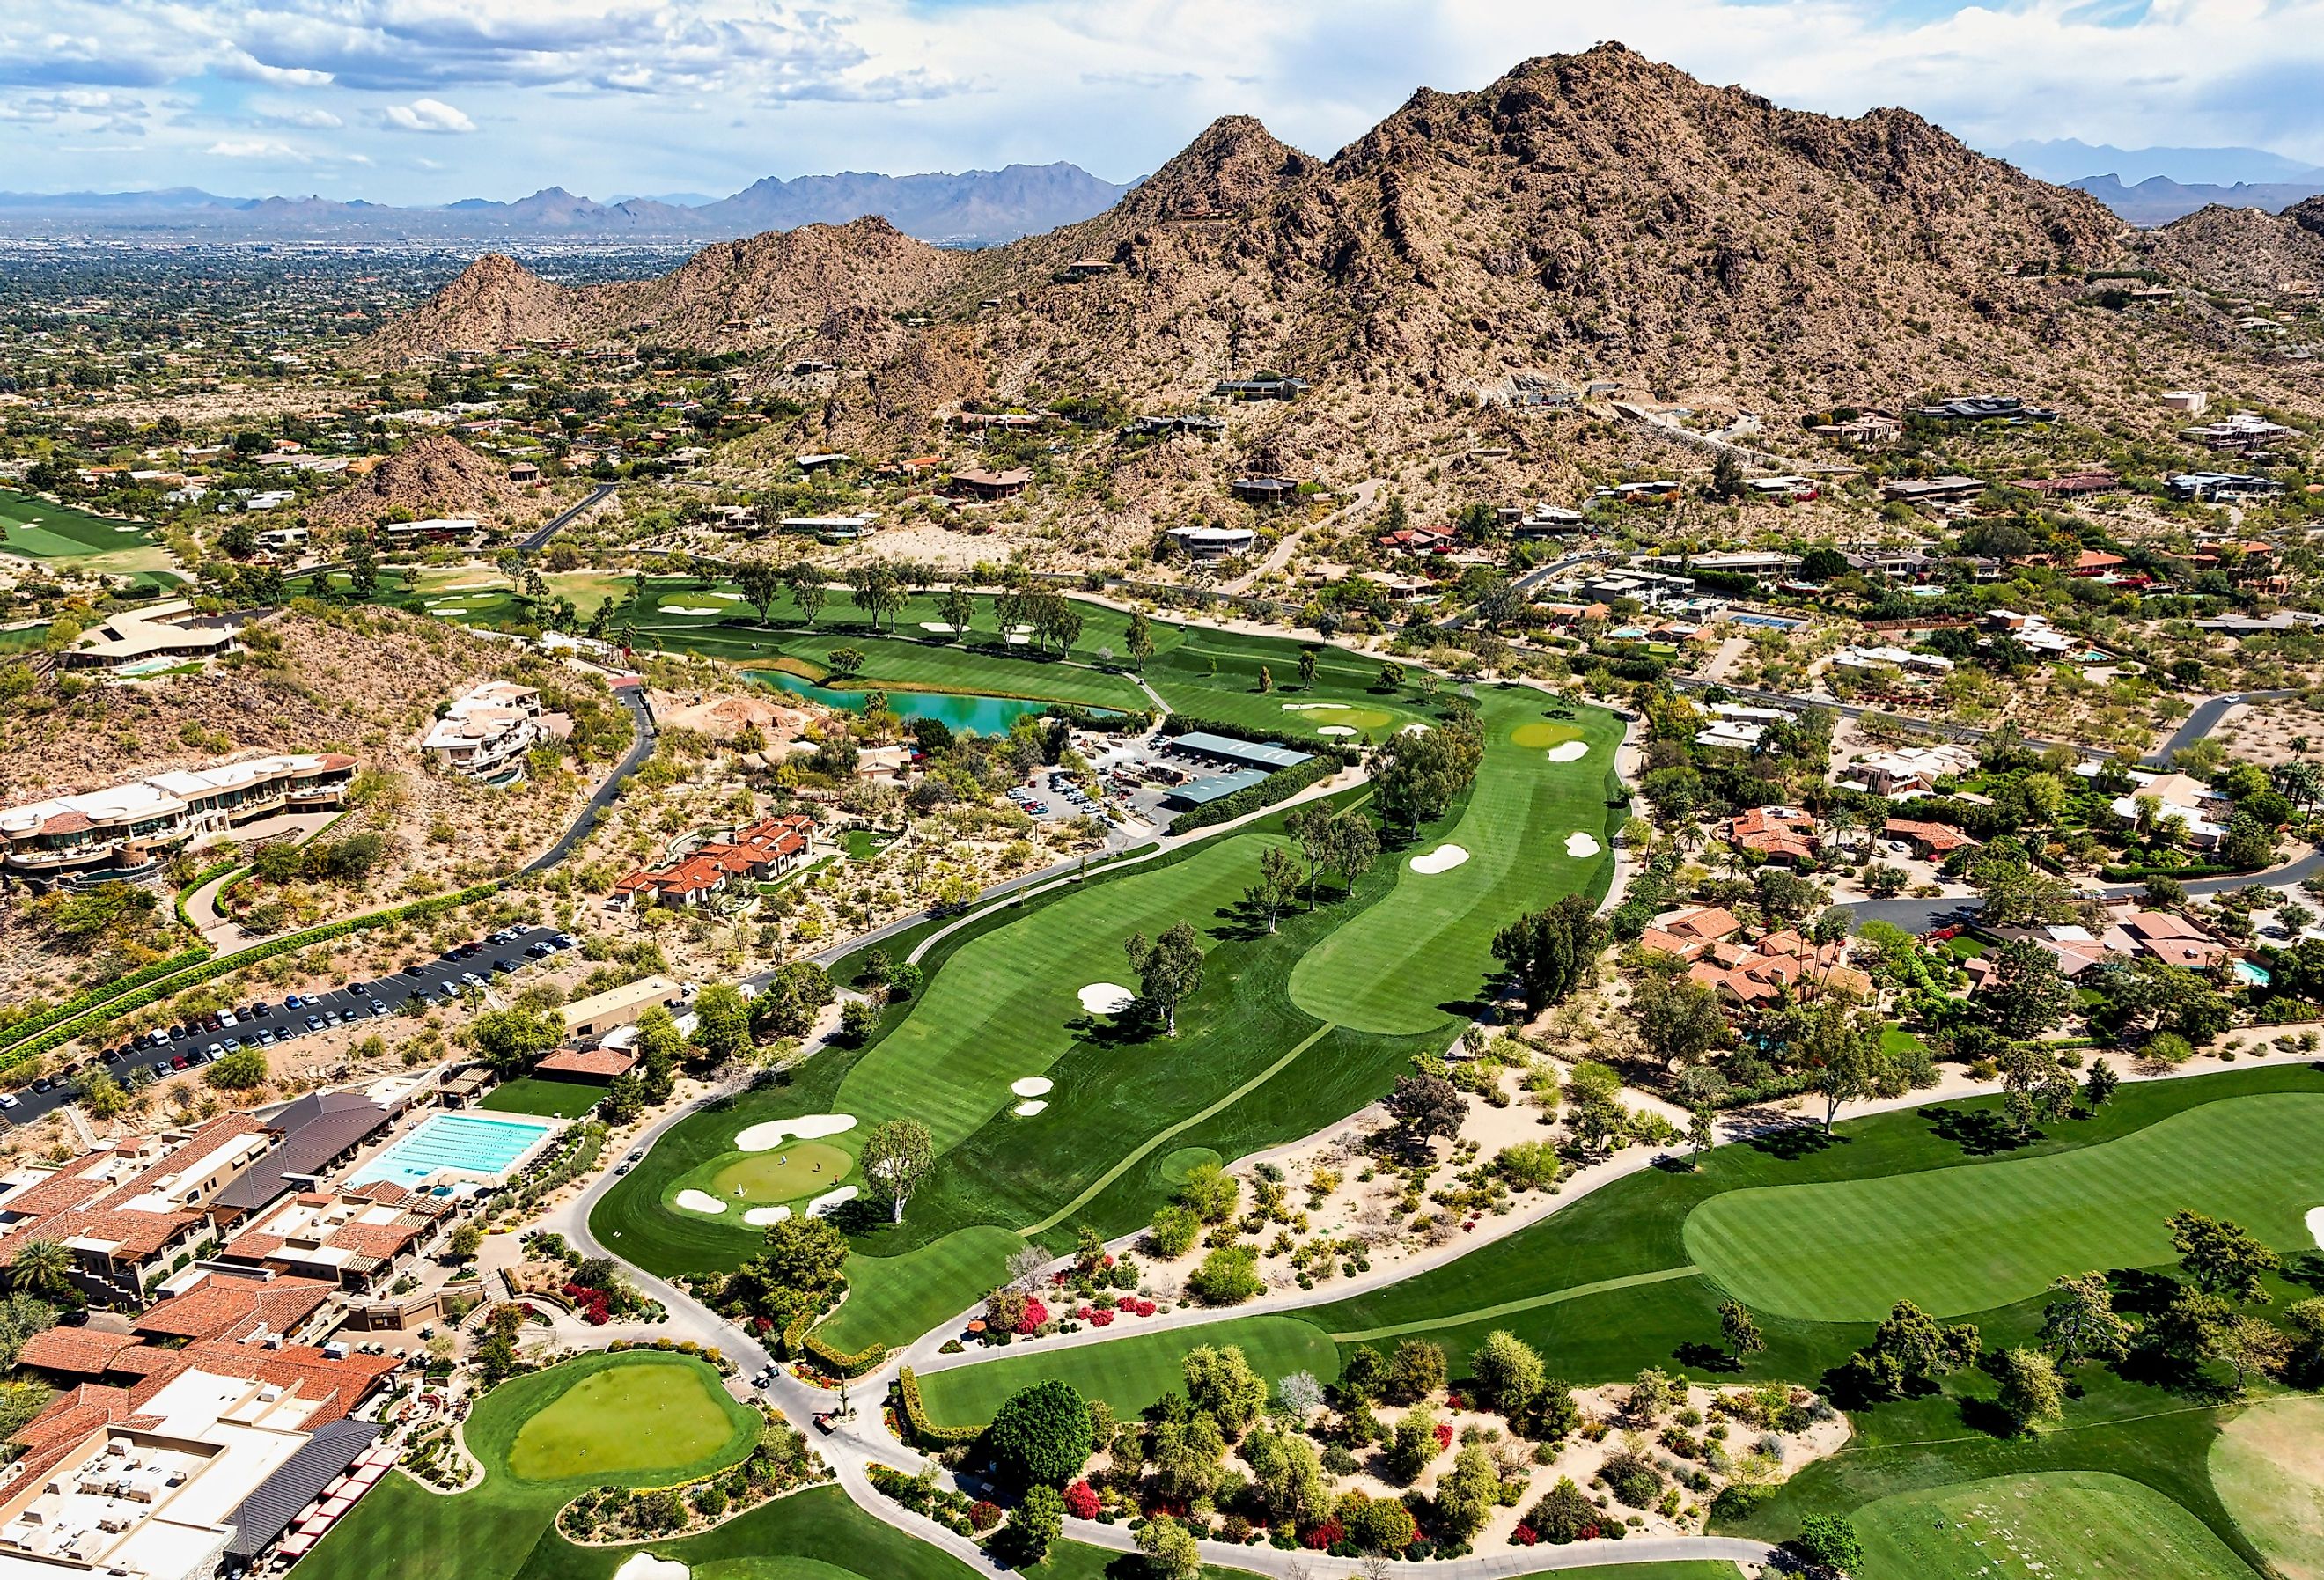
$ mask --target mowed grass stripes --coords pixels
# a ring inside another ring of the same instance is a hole
[[[2302,1219],[2324,1200],[2324,1095],[2279,1092],[2218,1100],[2172,1116],[2119,1140],[2054,1155],[1984,1162],[1882,1178],[1738,1190],[1706,1200],[1688,1216],[1683,1232],[1689,1257],[1729,1293],[1758,1310],[1813,1322],[1873,1321],[1906,1298],[1934,1314],[1950,1316],[1991,1309],[2036,1296],[2057,1276],[2172,1261],[2167,1219],[2181,1207],[2234,1220],[2283,1252],[2311,1243]]]
[[[1390,857],[1401,869],[1391,894],[1341,928],[1301,960],[1289,979],[1292,1001],[1310,1014],[1361,1030],[1387,1034],[1416,1034],[1443,1025],[1459,1011],[1446,1006],[1478,992],[1495,967],[1490,952],[1492,935],[1509,921],[1572,892],[1585,892],[1610,861],[1605,787],[1620,735],[1619,722],[1600,709],[1576,710],[1587,754],[1576,762],[1553,762],[1545,750],[1514,744],[1513,734],[1540,720],[1549,699],[1529,691],[1485,695],[1486,758],[1462,815],[1451,826],[1428,829],[1419,842]],[[1469,853],[1462,864],[1434,873],[1413,872],[1409,861],[1452,844]],[[1569,855],[1566,841],[1574,833],[1588,834],[1596,848],[1588,855]]]
[[[1256,1372],[1273,1382],[1302,1370],[1328,1383],[1339,1375],[1339,1353],[1331,1339],[1312,1323],[1295,1316],[1265,1316],[1141,1334],[1134,1329],[1102,1343],[1014,1356],[919,1374],[922,1400],[929,1417],[944,1425],[977,1425],[990,1420],[1001,1403],[1019,1390],[1041,1381],[1058,1378],[1070,1383],[1086,1398],[1107,1401],[1119,1418],[1129,1418],[1167,1392],[1184,1391],[1183,1356],[1196,1346],[1240,1347]]]
[[[838,1091],[837,1110],[858,1116],[860,1134],[886,1119],[908,1116],[929,1126],[937,1151],[949,1150],[1015,1101],[1010,1087],[1017,1078],[1042,1076],[1085,1034],[1074,1024],[1089,1019],[1077,996],[1084,987],[1103,982],[1138,988],[1124,953],[1123,941],[1135,931],[1153,938],[1180,919],[1211,929],[1254,879],[1264,836],[1217,840],[1188,859],[1082,890],[967,944],[945,965],[916,1011],[850,1072]],[[1125,1058],[1167,1057],[1170,1045],[1163,1039],[1122,1052]]]

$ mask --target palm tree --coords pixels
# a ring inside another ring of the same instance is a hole
[[[42,1239],[26,1242],[17,1252],[8,1267],[8,1279],[11,1288],[41,1297],[59,1297],[71,1292],[71,1275],[78,1262],[72,1252],[57,1241]]]

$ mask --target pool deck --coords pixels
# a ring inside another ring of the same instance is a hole
[[[525,1169],[563,1133],[567,1122],[553,1117],[505,1115],[477,1111],[437,1109],[425,1113],[359,1161],[350,1170],[342,1184],[350,1188],[384,1181],[416,1191],[436,1184],[475,1183],[499,1188]],[[432,1125],[440,1131],[484,1125],[535,1132],[506,1163],[494,1168],[440,1162],[423,1176],[414,1176],[400,1164],[404,1149]]]

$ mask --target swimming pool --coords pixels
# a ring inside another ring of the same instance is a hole
[[[448,1113],[429,1115],[403,1138],[364,1162],[345,1182],[352,1187],[384,1181],[413,1189],[444,1173],[498,1184],[557,1132],[557,1125],[540,1120]]]
[[[1804,621],[1781,618],[1760,614],[1732,614],[1729,617],[1732,624],[1787,631],[1797,630],[1805,624]]]

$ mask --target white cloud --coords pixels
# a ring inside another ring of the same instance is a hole
[[[284,160],[303,163],[309,162],[309,155],[281,142],[259,138],[223,138],[213,143],[202,151],[205,156],[241,160]]]
[[[470,134],[479,130],[471,118],[455,106],[434,98],[421,97],[407,105],[390,105],[383,111],[386,125],[397,130],[429,134]]]

